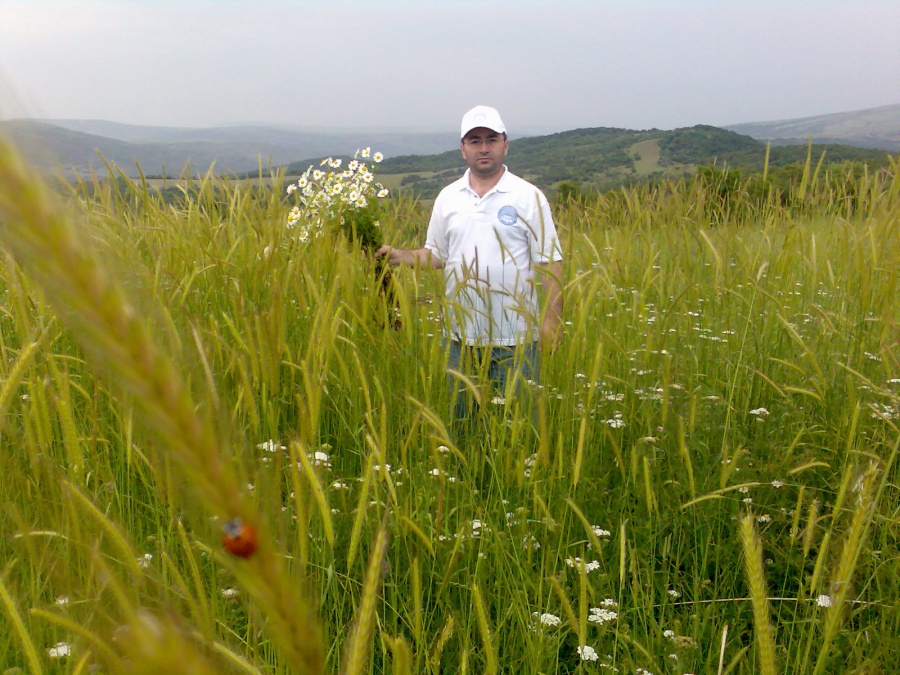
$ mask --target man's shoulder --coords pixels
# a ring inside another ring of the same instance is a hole
[[[525,193],[531,197],[535,192],[543,195],[543,191],[535,185],[527,180],[507,170],[502,178],[502,189],[505,191]]]
[[[467,185],[467,175],[463,175],[463,176],[450,183],[441,189],[437,196],[437,200],[444,200],[458,195]]]

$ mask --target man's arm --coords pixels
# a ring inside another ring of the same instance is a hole
[[[405,249],[388,246],[383,246],[377,251],[377,255],[385,257],[390,265],[396,266],[401,264],[412,265],[417,265],[425,267],[431,267],[435,269],[442,269],[444,264],[433,252],[425,248],[413,249]]]
[[[546,307],[543,313],[543,319],[540,331],[540,339],[542,347],[551,351],[555,351],[562,337],[563,294],[562,289],[562,262],[555,261],[547,264],[539,264],[540,272]]]

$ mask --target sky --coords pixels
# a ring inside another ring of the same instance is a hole
[[[141,125],[201,127],[251,123],[318,127],[445,131],[457,127],[464,111],[481,103],[498,109],[510,133],[547,133],[585,127],[675,128],[700,124],[724,125],[805,117],[900,103],[900,1],[896,0],[443,0],[265,0],[0,0],[0,118],[95,119]]]

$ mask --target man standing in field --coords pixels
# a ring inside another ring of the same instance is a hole
[[[448,309],[448,377],[453,397],[454,422],[469,417],[470,407],[459,373],[469,378],[485,372],[504,398],[519,390],[520,380],[538,380],[540,350],[554,351],[560,337],[562,306],[561,279],[561,249],[546,197],[536,186],[512,174],[503,163],[509,149],[506,128],[495,108],[477,105],[462,118],[460,151],[469,168],[463,177],[443,189],[434,204],[423,249],[404,249],[385,246],[378,251],[393,265],[422,265],[444,270]],[[536,275],[542,282],[546,304],[541,312],[534,283]]]

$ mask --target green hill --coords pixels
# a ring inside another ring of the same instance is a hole
[[[507,164],[512,171],[547,190],[564,181],[575,183],[587,190],[605,190],[631,183],[693,174],[698,166],[716,164],[750,173],[761,171],[765,163],[766,144],[751,137],[715,127],[699,125],[694,127],[665,131],[655,129],[642,131],[608,128],[578,129],[550,135],[511,140]],[[436,155],[387,158],[379,168],[379,173],[399,177],[399,186],[425,198],[432,197],[449,181],[463,174],[465,166],[458,149]],[[814,163],[824,156],[824,162],[863,162],[874,169],[888,166],[888,152],[841,145],[812,145],[811,150]],[[810,148],[805,144],[770,147],[769,166],[774,169],[805,161]],[[297,163],[290,166],[293,171],[302,171],[309,163]]]

